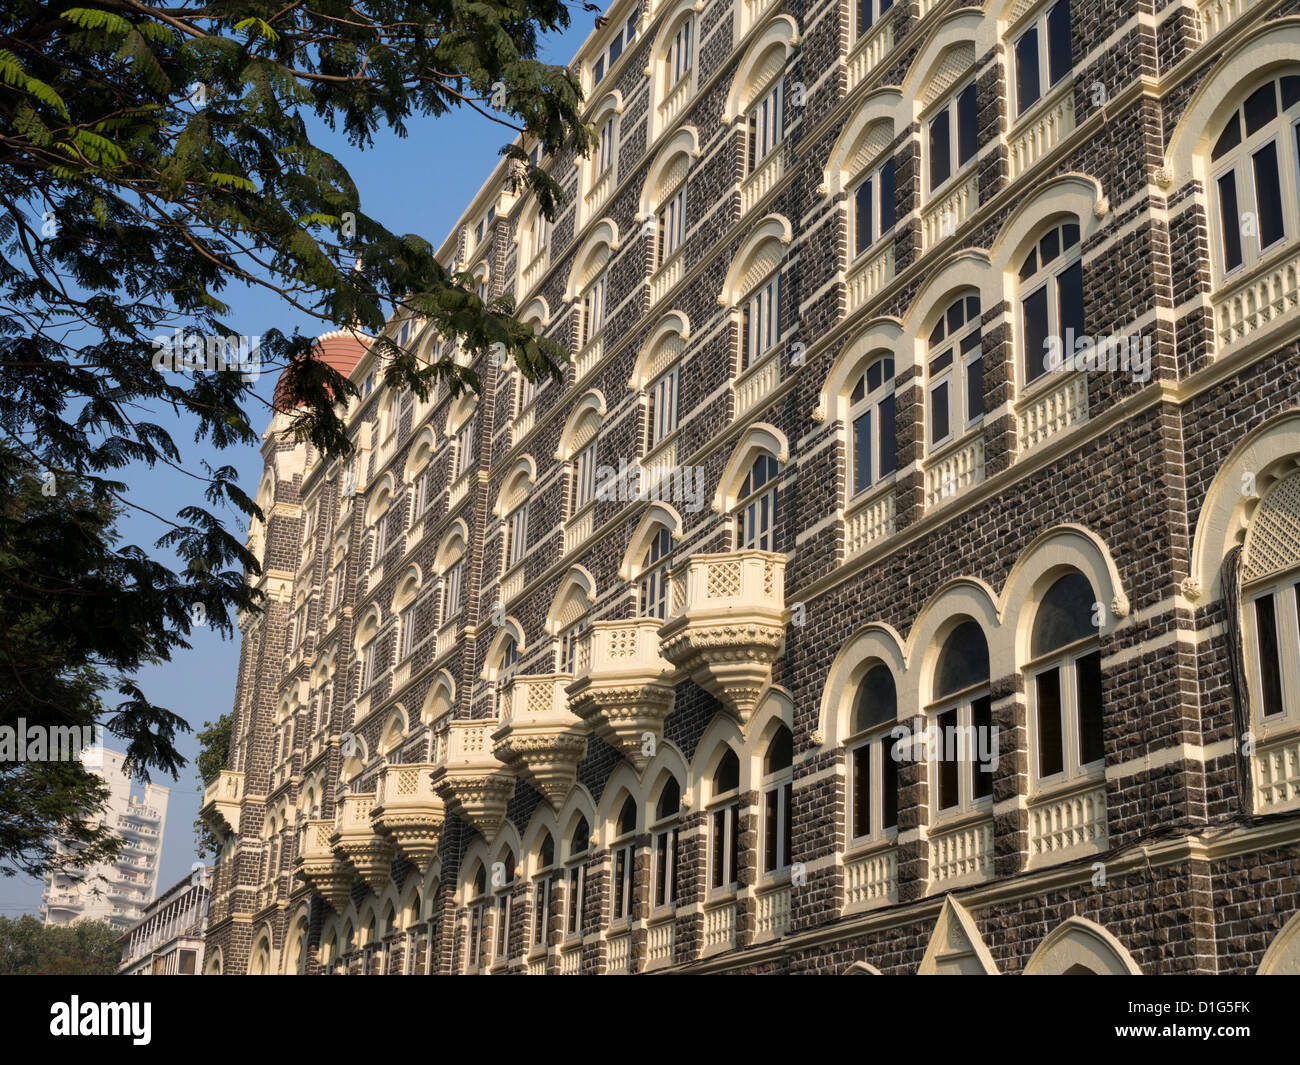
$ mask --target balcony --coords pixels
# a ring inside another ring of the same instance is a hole
[[[500,726],[492,735],[494,753],[512,772],[525,777],[545,798],[557,810],[575,781],[577,765],[587,750],[586,726],[569,708],[564,689],[572,678],[567,674],[514,676],[502,688],[502,713]]]
[[[1254,798],[1256,813],[1263,814],[1279,813],[1300,808],[1300,737],[1292,735],[1261,743],[1253,758],[1254,782]]]
[[[218,775],[205,789],[199,816],[216,835],[235,835],[239,834],[241,804],[243,793],[244,773],[221,769]]]
[[[1083,790],[1073,789],[1067,793],[1031,800],[1029,811],[1029,867],[1051,864],[1105,851],[1107,847],[1107,823],[1105,785],[1093,782]]]
[[[895,530],[896,514],[896,505],[892,482],[883,494],[863,494],[862,498],[852,502],[845,518],[845,557],[850,558],[862,552],[870,545],[893,534]]]
[[[348,905],[355,874],[351,866],[336,855],[330,841],[335,829],[335,822],[331,820],[314,820],[306,822],[302,837],[301,850],[296,863],[296,873],[328,902],[340,916]]]
[[[648,931],[646,967],[647,971],[672,965],[675,960],[675,920],[671,915],[665,919],[658,920],[651,924]]]
[[[1239,343],[1286,320],[1291,320],[1300,306],[1300,255],[1292,254],[1260,270],[1255,270],[1225,286],[1213,301],[1217,352],[1220,356]]]
[[[575,678],[567,687],[572,712],[641,770],[654,752],[647,753],[645,734],[660,738],[664,720],[673,706],[674,685],[667,679],[674,669],[660,652],[660,621],[654,618],[594,622],[581,637],[575,653]]]
[[[991,878],[993,871],[993,825],[991,819],[985,819],[949,830],[934,833],[929,839],[930,893],[935,894],[963,885],[981,882]]]
[[[608,953],[607,974],[626,974],[631,972],[631,935],[629,931],[616,935],[611,935],[608,940]]]
[[[1031,394],[1017,405],[1018,450],[1022,455],[1078,424],[1088,420],[1087,383],[1083,375],[1076,373],[1058,385],[1042,389],[1032,389]]]
[[[852,267],[846,276],[847,296],[847,313],[852,314],[871,300],[894,277],[894,243],[891,233],[884,238],[884,247],[873,249],[864,255],[861,262]]]
[[[785,175],[783,148],[779,145],[766,158],[762,160],[746,178],[741,186],[741,215],[745,215],[757,205]]]
[[[689,673],[696,683],[719,699],[744,727],[771,679],[772,665],[783,646],[785,625],[784,584],[785,555],[757,550],[745,550],[727,553],[693,556],[672,571],[669,620],[660,631],[664,658]]]
[[[791,887],[789,883],[761,891],[756,900],[755,941],[760,942],[780,938],[788,932],[790,925],[791,897]]]
[[[437,852],[445,820],[445,804],[433,789],[432,776],[435,765],[430,762],[389,766],[382,772],[377,788],[378,803],[371,812],[371,821],[376,830],[393,839],[399,849],[417,868],[422,876],[427,875]]]
[[[703,954],[706,956],[733,951],[736,945],[737,905],[733,899],[720,905],[716,905],[704,911],[704,921]]]
[[[372,825],[371,812],[376,803],[374,793],[344,795],[330,841],[336,853],[347,861],[377,894],[381,892],[390,878],[391,865],[396,855],[396,844],[389,838],[378,833]]]
[[[845,899],[847,912],[856,912],[898,903],[897,864],[897,848],[891,844],[888,848],[848,857],[845,861]]]
[[[440,747],[440,758],[433,772],[433,787],[444,801],[447,809],[478,830],[487,838],[491,838],[503,820],[508,802],[514,790],[516,778],[497,758],[491,748],[491,738],[500,723],[493,719],[460,719],[449,722],[445,745]]]
[[[942,448],[925,463],[925,497],[927,509],[931,509],[984,481],[984,438],[980,433],[972,440]]]
[[[739,379],[735,380],[732,387],[735,395],[734,420],[739,420],[769,397],[779,385],[781,380],[781,370],[778,349],[769,353],[752,366],[746,369]]]
[[[851,92],[860,84],[877,68],[893,47],[893,17],[883,17],[860,39],[850,54],[847,65],[847,81],[846,92]]]
[[[968,220],[978,205],[978,175],[972,174],[926,208],[922,214],[922,251],[928,251],[947,238],[956,234],[958,228]]]
[[[1072,77],[1054,89],[1050,95],[1030,108],[1028,112],[1018,120],[1008,135],[1009,177],[1014,180],[1036,163],[1060,143],[1074,129],[1074,83]]]

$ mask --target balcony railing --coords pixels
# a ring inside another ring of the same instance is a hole
[[[707,955],[735,950],[736,940],[737,906],[734,900],[706,909],[704,916],[704,928],[703,953]]]
[[[791,890],[789,883],[777,887],[761,891],[756,898],[756,939],[763,940],[778,938],[784,935],[790,928]]]
[[[852,557],[864,550],[871,544],[892,535],[895,530],[896,506],[894,493],[891,486],[883,490],[883,494],[865,495],[863,499],[852,503],[845,519],[845,557]]]
[[[1293,316],[1300,304],[1300,254],[1294,254],[1262,272],[1256,272],[1227,286],[1213,300],[1217,347],[1219,354],[1284,317]]]
[[[845,861],[845,883],[846,907],[852,911],[872,909],[876,907],[895,904],[898,900],[897,867],[897,849],[893,845],[884,850],[850,857]]]
[[[993,868],[993,828],[991,819],[939,832],[930,837],[929,848],[931,892],[941,891],[958,884],[980,881],[991,877]]]
[[[1009,137],[1010,178],[1015,179],[1065,139],[1074,127],[1073,79],[1069,79],[1048,98],[1038,103],[1012,127]]]
[[[1087,381],[1081,374],[1076,374],[1055,387],[1036,392],[1020,402],[1017,411],[1018,443],[1019,451],[1022,455],[1073,426],[1086,421],[1088,417]]]
[[[928,251],[947,237],[955,235],[959,227],[971,216],[978,204],[978,184],[977,175],[973,173],[922,212],[923,251]]]
[[[879,22],[856,44],[849,57],[847,68],[847,91],[851,92],[877,68],[893,47],[893,17],[886,17]]]
[[[770,192],[785,174],[783,147],[779,145],[763,159],[745,179],[741,187],[741,215],[746,214]]]
[[[1077,792],[1032,803],[1029,810],[1030,865],[1047,864],[1105,850],[1107,843],[1107,828],[1105,787],[1102,783]]]
[[[1300,736],[1292,736],[1257,746],[1254,758],[1255,807],[1257,813],[1274,813],[1300,808]]]
[[[740,419],[770,396],[780,383],[781,371],[778,348],[768,353],[757,363],[746,370],[733,386],[735,391],[735,418]]]
[[[848,299],[847,311],[851,314],[863,306],[883,288],[894,277],[894,248],[892,234],[884,237],[884,246],[867,254],[861,263],[851,268],[846,280]]]
[[[974,439],[956,448],[941,451],[939,455],[927,463],[925,473],[926,503],[928,509],[954,497],[984,480],[984,443],[982,434],[977,434]]]

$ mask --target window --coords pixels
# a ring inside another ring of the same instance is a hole
[[[942,444],[971,426],[983,416],[984,407],[979,295],[968,295],[952,302],[937,321],[929,337],[928,352],[929,443],[932,448]]]
[[[1070,9],[1068,0],[1061,1],[1043,10],[1014,42],[1017,115],[1022,114],[1072,70]]]
[[[657,228],[658,240],[656,265],[661,266],[674,256],[684,241],[686,232],[685,195],[686,188],[684,181],[665,201],[657,213]]]
[[[457,480],[470,469],[474,450],[474,426],[473,419],[469,418],[456,434],[454,461],[452,475],[453,481]]]
[[[779,465],[774,456],[765,452],[757,457],[743,483],[740,491],[741,515],[739,535],[741,549],[775,550],[775,539],[777,504],[776,478],[779,472]]]
[[[783,137],[782,84],[779,80],[750,108],[747,121],[748,137],[748,149],[747,170],[751,172],[779,145]]]
[[[472,971],[479,968],[483,959],[483,938],[489,901],[487,897],[486,872],[480,862],[473,883],[472,896],[469,908],[469,924],[467,950],[467,968]]]
[[[521,373],[516,375],[515,381],[516,403],[515,417],[519,416],[532,405],[539,391],[539,383],[535,380],[530,380]]]
[[[853,197],[854,257],[862,254],[885,234],[893,230],[896,219],[895,196],[895,174],[894,159],[890,157],[868,175],[856,188]]]
[[[376,522],[374,528],[372,558],[372,567],[378,564],[386,548],[387,536],[388,515],[385,511]]]
[[[611,885],[611,920],[618,921],[632,918],[633,884],[635,861],[635,836],[637,825],[637,810],[635,801],[629,796],[625,799],[617,821],[613,855],[613,875]]]
[[[789,729],[782,724],[769,743],[763,762],[762,821],[762,869],[765,874],[772,874],[788,868],[791,859],[792,827],[791,819],[793,738]]]
[[[463,559],[459,559],[448,567],[443,576],[443,603],[442,622],[445,626],[459,613],[462,605],[464,570],[465,563]]]
[[[857,36],[862,37],[876,25],[884,14],[892,8],[893,0],[857,0]]]
[[[575,670],[577,647],[582,635],[589,626],[586,617],[564,629],[560,634],[558,650],[557,672],[573,675]]]
[[[1272,485],[1253,512],[1245,546],[1241,611],[1244,631],[1243,652],[1253,727],[1268,741],[1283,732],[1292,733],[1300,719],[1300,568],[1300,546],[1295,535],[1293,514],[1300,495],[1300,475],[1292,474]],[[1259,787],[1256,798],[1262,810],[1295,799],[1294,789],[1267,799],[1264,787]],[[1287,779],[1279,773],[1273,783]]]
[[[366,691],[372,686],[376,678],[378,653],[378,637],[372,639],[362,650],[363,658],[362,665],[361,692]]]
[[[631,44],[636,36],[639,16],[639,8],[633,10],[626,22],[615,33],[610,42],[592,64],[592,81],[593,87],[598,84],[621,55],[627,46]]]
[[[586,346],[603,327],[605,316],[606,277],[602,274],[581,296],[581,309],[579,325],[579,348]]]
[[[678,27],[669,45],[664,61],[666,79],[665,83],[669,90],[677,85],[690,70],[693,59],[693,19],[687,18]]]
[[[894,368],[893,358],[885,356],[873,361],[858,379],[850,395],[850,421],[852,429],[853,467],[853,494],[862,493],[896,470]]]
[[[653,383],[649,391],[648,423],[649,427],[649,449],[653,449],[676,430],[678,411],[678,367],[674,366]]]
[[[672,535],[666,527],[660,526],[654,536],[643,560],[640,584],[640,597],[642,616],[664,619],[666,615],[668,596],[668,579],[669,559],[674,548]]]
[[[1285,645],[1285,633],[1296,633],[1296,625],[1286,625],[1287,615],[1300,615],[1297,605],[1300,600],[1300,582],[1287,587],[1269,589],[1251,599],[1248,615],[1251,620],[1254,640],[1252,668],[1258,681],[1255,686],[1260,716],[1266,720],[1280,718],[1286,713],[1288,700],[1293,697],[1284,694],[1282,649]],[[1293,657],[1296,651],[1292,647],[1287,649]]]
[[[748,368],[754,365],[775,346],[780,336],[780,274],[774,274],[746,300],[742,314],[743,367]]]
[[[894,754],[894,744],[890,733],[897,720],[897,693],[893,674],[883,663],[877,662],[868,669],[858,688],[852,713],[850,747],[851,788],[850,803],[850,839],[879,838],[898,825],[898,761]]]
[[[709,812],[710,837],[709,880],[711,888],[718,890],[730,888],[736,884],[739,855],[738,821],[739,807],[739,760],[734,751],[728,747],[715,770],[712,782],[712,803]]]
[[[400,656],[403,660],[410,657],[415,645],[416,619],[416,609],[413,604],[403,612],[400,619],[401,637],[401,643]]]
[[[539,207],[532,215],[528,232],[528,253],[525,260],[530,263],[538,258],[546,250],[549,238],[550,228],[550,223]]]
[[[593,441],[578,453],[574,463],[573,480],[573,502],[571,513],[576,514],[595,499],[597,482],[597,442]]]
[[[532,929],[531,942],[534,947],[546,947],[551,897],[551,880],[555,857],[555,847],[553,838],[550,833],[546,832],[539,847],[533,886]]]
[[[653,864],[653,905],[655,910],[675,906],[679,833],[678,820],[680,809],[680,788],[675,778],[669,777],[662,789],[655,808]]]
[[[972,81],[952,97],[928,122],[928,139],[929,191],[933,192],[938,189],[975,157],[978,149],[978,122],[975,83]]]
[[[1035,744],[1035,775],[1039,782],[1056,778],[1067,780],[1082,776],[1091,767],[1100,772],[1104,756],[1103,737],[1101,656],[1093,623],[1095,594],[1087,578],[1075,571],[1058,578],[1046,591],[1035,614],[1030,643],[1031,664],[1026,670],[1031,701]]]
[[[525,503],[510,513],[507,518],[507,568],[511,568],[523,561],[528,545],[528,505]]]
[[[565,931],[567,936],[576,936],[581,934],[583,913],[585,906],[585,860],[590,838],[590,830],[586,817],[580,817],[570,841],[570,852],[566,867],[566,910]]]
[[[344,586],[344,563],[340,560],[333,568],[331,577],[330,596],[330,612],[336,610],[342,602]]]
[[[935,667],[935,702],[930,709],[930,727],[935,730],[938,756],[934,771],[934,806],[939,813],[969,810],[992,795],[992,729],[988,647],[983,631],[976,621],[967,619],[958,624],[945,640]]]
[[[1029,252],[1022,264],[1019,274],[1023,352],[1026,384],[1031,383],[1051,368],[1048,355],[1055,342],[1060,345],[1062,353],[1073,354],[1075,338],[1084,335],[1083,271],[1080,256],[1080,229],[1076,220],[1061,223],[1049,230]]]
[[[611,115],[601,125],[599,132],[593,171],[593,179],[597,180],[610,171],[614,161],[615,117]]]
[[[494,930],[495,935],[493,962],[506,961],[510,955],[509,944],[510,925],[512,912],[512,891],[516,869],[515,855],[507,850],[502,864],[502,883],[496,886]],[[494,868],[494,880],[498,874]]]
[[[1227,121],[1211,152],[1212,182],[1220,238],[1216,248],[1220,272],[1224,275],[1253,264],[1269,250],[1300,230],[1300,75],[1271,80],[1251,93]]]

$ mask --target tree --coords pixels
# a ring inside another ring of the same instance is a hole
[[[409,120],[469,107],[555,152],[589,152],[593,137],[579,120],[580,88],[570,72],[538,61],[538,37],[569,22],[562,0],[358,0],[233,0],[163,6],[136,0],[71,0],[68,6],[11,0],[0,13],[0,381],[0,587],[19,586],[20,594],[0,596],[0,645],[17,633],[57,683],[37,683],[16,651],[0,658],[9,699],[0,705],[0,723],[103,724],[125,740],[131,771],[176,773],[181,761],[172,741],[185,720],[150,701],[132,678],[141,665],[168,661],[201,622],[232,636],[231,612],[261,606],[245,577],[258,563],[225,527],[221,512],[262,517],[227,465],[189,469],[162,420],[180,416],[206,448],[252,445],[265,418],[245,367],[226,364],[230,286],[262,285],[323,324],[375,333],[400,308],[472,352],[501,351],[529,378],[558,374],[564,351],[515,319],[509,300],[485,305],[467,278],[444,269],[425,238],[392,233],[366,212],[343,164],[312,141],[308,124],[320,122],[365,148],[381,126],[405,135]],[[271,330],[261,337],[262,366],[286,369],[278,400],[293,412],[291,432],[331,456],[351,452],[339,410],[356,389],[311,354],[311,337]],[[114,525],[127,510],[143,511],[120,476],[129,463],[174,467],[195,480],[195,495],[172,516],[152,515],[166,530],[154,546],[176,557],[170,566],[117,536]],[[456,392],[479,384],[449,356],[421,363],[410,346],[377,340],[386,383],[424,395],[441,378]],[[0,774],[0,868],[38,871],[49,856],[11,829],[20,791],[43,771]],[[553,215],[559,187],[511,143],[515,181]],[[173,367],[158,340],[180,327],[206,346],[207,364]],[[40,483],[44,541],[13,527],[28,519]],[[32,827],[63,833],[70,824],[63,807],[39,813]],[[48,574],[48,539],[68,537],[75,550]],[[85,781],[63,793],[70,806],[93,812]],[[70,617],[77,627],[67,640],[59,629]]]
[[[0,975],[110,975],[116,972],[121,959],[121,950],[117,942],[119,935],[106,921],[85,920],[62,926],[44,925],[31,915],[25,915],[15,920],[0,917]]]
[[[196,759],[196,766],[200,779],[199,788],[202,792],[226,765],[230,747],[233,727],[233,714],[224,712],[215,723],[205,722],[203,728],[196,736],[199,744],[199,753]],[[195,821],[196,854],[201,858],[215,855],[220,846],[211,832],[201,820]]]

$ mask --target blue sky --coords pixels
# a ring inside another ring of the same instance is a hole
[[[467,111],[435,120],[412,121],[406,138],[377,133],[373,147],[361,153],[340,137],[323,134],[318,140],[346,165],[361,192],[363,209],[396,233],[418,233],[438,247],[499,160],[499,149],[511,139],[509,130],[475,113]],[[138,678],[151,700],[183,716],[196,731],[232,707],[239,650],[238,640],[224,639],[209,629],[197,629],[190,650],[179,654],[168,665],[143,670]],[[179,750],[191,762],[175,781],[155,775],[154,782],[171,788],[163,846],[159,890],[187,875],[194,860],[193,825],[199,806],[198,779],[192,764],[198,748],[193,733],[179,737]],[[320,325],[263,290],[231,289],[225,295],[233,310],[228,321],[239,335],[261,335],[271,328],[319,333]],[[172,469],[138,469],[125,476],[134,502],[158,514],[173,516],[184,502],[198,499],[199,483]],[[221,451],[194,444],[192,427],[178,421],[167,426],[187,460],[187,468],[198,471],[200,460],[236,467],[243,490],[254,496],[262,465],[256,448]],[[544,59],[567,64],[593,27],[594,16],[571,4],[571,29],[544,40]],[[38,912],[41,882],[17,877],[0,880],[0,917]],[[121,522],[123,540],[149,549],[166,528],[148,516],[131,516]],[[258,383],[258,393],[268,400],[276,377],[268,372]],[[229,524],[243,532],[243,516],[230,515]]]

